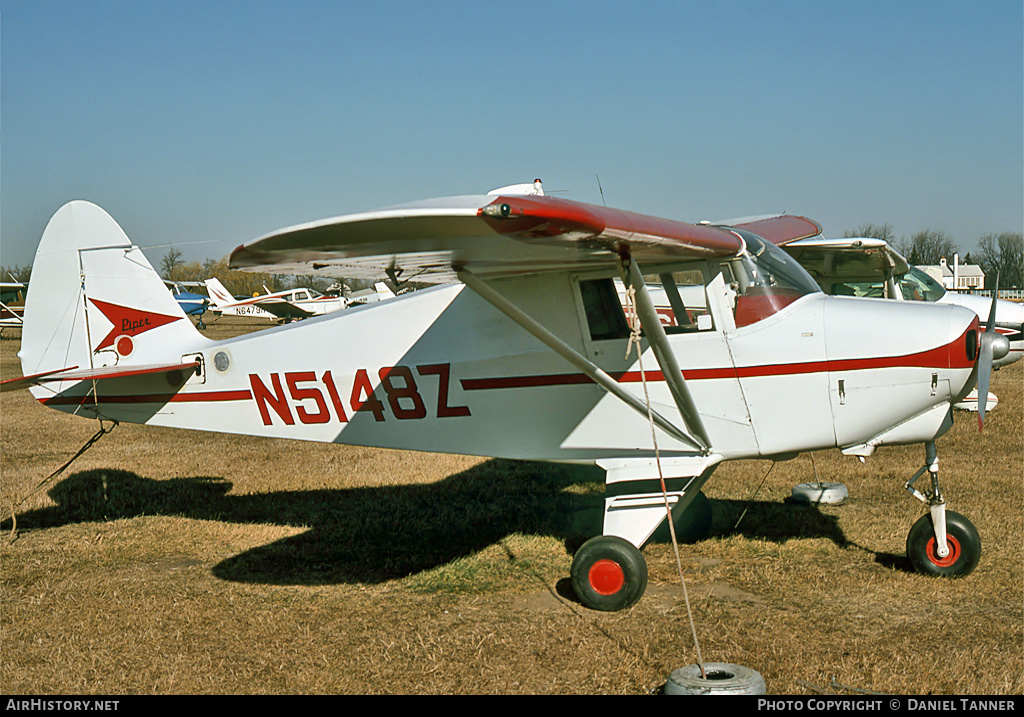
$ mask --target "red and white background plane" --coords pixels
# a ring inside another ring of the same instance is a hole
[[[981,333],[978,315],[962,307],[914,302],[871,302],[825,295],[806,271],[775,245],[819,234],[818,224],[802,217],[782,216],[725,226],[683,223],[548,196],[502,193],[432,200],[290,227],[240,247],[231,254],[232,268],[344,278],[381,278],[433,283],[429,288],[219,342],[194,329],[143,255],[106,212],[89,202],[73,201],[56,212],[40,240],[26,311],[20,356],[25,377],[4,384],[4,390],[28,386],[42,405],[78,415],[116,421],[303,440],[510,458],[595,464],[604,469],[608,486],[603,531],[583,545],[573,558],[572,581],[581,603],[595,609],[618,610],[640,600],[648,579],[641,548],[669,512],[680,517],[721,462],[834,448],[861,457],[886,444],[924,443],[926,461],[907,487],[929,507],[908,535],[908,555],[919,570],[938,575],[964,575],[974,570],[981,553],[980,538],[968,519],[947,509],[939,488],[936,440],[951,426],[951,405],[973,388],[1005,346],[994,333]],[[673,313],[673,326],[663,326],[647,284],[655,281]],[[624,312],[616,285],[629,288],[630,310]],[[913,486],[927,472],[931,486]],[[643,351],[627,350],[635,338]]]
[[[298,288],[269,293],[248,298],[236,299],[215,276],[204,281],[211,299],[211,310],[214,314],[259,318],[293,320],[306,318],[317,315],[321,315],[344,309],[348,302],[344,297],[325,295],[311,288]]]

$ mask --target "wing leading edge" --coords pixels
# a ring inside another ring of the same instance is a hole
[[[468,268],[479,275],[490,277],[563,270],[579,270],[617,261],[625,251],[641,262],[733,255],[743,247],[742,239],[727,227],[686,223],[547,196],[490,195],[445,198],[323,220],[280,230],[237,248],[230,256],[231,268],[343,278],[370,278],[387,274],[393,278],[438,283],[455,280],[454,268]],[[757,220],[742,226],[777,244],[820,233],[820,227],[813,221],[792,215]]]

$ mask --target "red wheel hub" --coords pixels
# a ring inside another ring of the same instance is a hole
[[[960,557],[961,549],[958,541],[953,535],[947,535],[947,545],[949,549],[949,554],[944,558],[938,556],[937,551],[936,541],[934,537],[929,540],[926,547],[926,554],[929,560],[936,566],[945,568],[954,565]]]
[[[589,570],[588,577],[591,587],[598,593],[605,596],[614,595],[622,589],[625,583],[625,575],[621,566],[613,560],[607,559],[602,559],[595,562]]]

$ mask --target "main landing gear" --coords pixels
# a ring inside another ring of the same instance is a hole
[[[905,486],[909,493],[929,506],[929,512],[915,523],[908,535],[906,548],[908,557],[916,570],[924,574],[945,577],[959,577],[971,573],[978,564],[981,553],[981,541],[977,529],[967,518],[953,511],[947,511],[939,488],[937,452],[934,441],[925,444],[926,450],[926,463]],[[927,495],[914,488],[914,484],[927,471],[931,478],[931,490]]]
[[[588,608],[605,611],[614,611],[626,608],[636,603],[645,592],[648,580],[648,572],[646,562],[641,551],[628,541],[616,536],[597,536],[586,541],[575,554],[570,571],[572,585],[580,602]]]
[[[711,505],[700,489],[713,472],[714,464],[709,468],[703,458],[699,469],[677,480],[686,483],[665,492],[639,491],[647,481],[641,481],[640,486],[623,479],[623,474],[614,474],[610,485],[620,487],[625,483],[628,492],[613,490],[605,500],[602,534],[589,539],[575,552],[570,571],[571,584],[580,603],[587,608],[602,611],[616,611],[630,607],[640,600],[648,586],[648,567],[640,548],[651,540],[659,540],[669,535],[666,504],[670,506],[672,525],[677,540],[688,542],[705,538],[711,527]]]

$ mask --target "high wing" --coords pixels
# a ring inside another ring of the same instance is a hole
[[[792,242],[814,237],[820,234],[821,228],[817,223],[807,218],[793,215],[776,215],[746,220],[735,220],[721,225],[739,228],[755,234],[768,241],[780,246],[785,246]]]
[[[387,274],[396,283],[411,281],[444,283],[455,280],[457,270],[465,268],[484,278],[551,271],[570,271],[617,263],[626,252],[639,262],[656,262],[691,258],[733,255],[742,249],[743,239],[728,227],[679,222],[547,196],[489,195],[442,198],[307,223],[273,233],[237,248],[230,256],[231,268],[317,275],[338,278],[372,278]],[[811,220],[793,216],[779,216],[736,226],[754,231],[776,244],[819,234],[821,228]]]
[[[869,237],[828,239],[816,237],[789,241],[783,245],[786,252],[795,258],[820,284],[824,280],[856,280],[865,281],[875,277],[880,282],[906,274],[910,268],[909,262],[883,240]],[[827,293],[833,292],[823,286]]]

